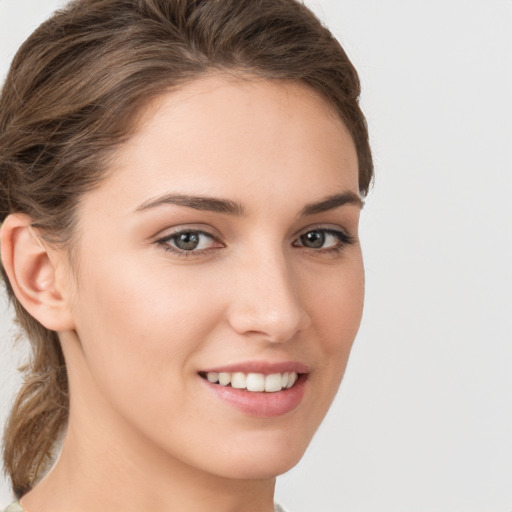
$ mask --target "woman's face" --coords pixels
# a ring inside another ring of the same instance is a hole
[[[152,453],[155,457],[211,474],[235,478],[266,478],[283,472],[297,463],[331,404],[340,383],[361,318],[364,281],[361,251],[358,239],[359,200],[357,154],[347,130],[324,100],[303,85],[210,76],[160,98],[148,111],[136,134],[115,156],[112,171],[97,189],[85,195],[80,206],[73,288],[72,312],[77,334],[64,333],[62,340],[69,369],[71,390],[71,417],[95,417],[100,435],[127,451]]]

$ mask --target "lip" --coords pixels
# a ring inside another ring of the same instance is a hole
[[[274,373],[295,372],[299,374],[297,381],[291,388],[275,392],[253,392],[212,383],[203,378],[199,377],[204,386],[221,401],[247,415],[263,418],[273,418],[285,415],[292,412],[299,407],[304,397],[307,387],[309,369],[306,365],[296,362],[265,362],[251,361],[203,370],[199,373],[215,372],[219,373],[224,372],[261,373],[266,375]]]
[[[247,362],[234,363],[229,365],[212,368],[202,369],[200,373],[205,373],[214,372],[219,373],[224,372],[231,373],[235,372],[250,373],[261,373],[265,375],[276,373],[295,372],[299,374],[307,374],[310,372],[310,368],[303,363],[292,361],[272,362],[260,361],[245,361]]]

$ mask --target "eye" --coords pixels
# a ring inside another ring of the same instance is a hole
[[[317,229],[312,229],[300,235],[292,244],[295,247],[304,247],[309,249],[329,251],[334,251],[343,249],[345,246],[353,243],[353,237],[343,231],[330,228],[315,228]]]
[[[204,251],[216,247],[223,247],[212,235],[202,231],[189,229],[179,231],[158,240],[159,245],[163,245],[166,250],[183,254],[188,253]]]

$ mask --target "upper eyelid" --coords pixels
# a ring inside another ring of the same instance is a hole
[[[219,241],[220,236],[215,233],[213,229],[209,229],[206,227],[195,225],[186,226],[188,225],[181,225],[171,228],[167,228],[161,231],[153,237],[156,241],[167,239],[185,232],[193,232],[203,234],[212,238]]]
[[[217,236],[205,230],[196,228],[186,228],[181,227],[161,235],[154,236],[154,243],[160,246],[165,246],[165,250],[169,250],[177,254],[187,255],[191,257],[194,255],[198,256],[207,252],[221,248],[222,247],[209,247],[201,249],[196,249],[188,251],[181,249],[173,244],[173,238],[176,237],[182,233],[192,232],[204,235],[210,239],[212,244],[218,244],[221,246],[225,247],[225,243]]]
[[[166,252],[174,253],[175,256],[192,258],[207,254],[226,246],[225,244],[212,234],[204,230],[189,228],[184,229],[178,229],[165,235],[156,238],[155,243],[159,246],[163,247]],[[211,243],[216,243],[221,245],[223,247],[208,247],[201,249],[185,250],[178,247],[172,243],[172,239],[182,233],[186,233],[188,232],[192,232],[207,236],[211,241]]]
[[[204,234],[218,240],[223,237],[221,235],[217,234],[215,229],[207,226],[204,227],[200,225],[182,225],[162,230],[157,234],[152,237],[157,240],[172,237],[184,232],[194,232]],[[339,225],[327,224],[313,224],[299,230],[292,234],[292,238],[297,238],[310,231],[319,230],[319,231],[338,232],[351,237],[349,230]]]
[[[299,233],[294,239],[299,239],[303,236],[308,233],[317,231],[325,233],[330,235],[333,236],[341,235],[343,237],[352,238],[352,237],[347,231],[342,229],[324,228],[311,228],[313,229],[308,229]]]
[[[320,227],[311,227],[301,231],[294,238],[292,244],[296,247],[305,247],[300,241],[301,237],[306,234],[312,231],[322,231],[327,233],[334,237],[338,238],[338,250],[348,245],[352,245],[357,241],[357,237],[353,235],[347,230],[338,226],[336,228],[324,226],[323,227],[319,226]],[[333,248],[321,248],[317,249],[314,249],[315,252],[328,251],[335,249]],[[299,245],[295,245],[296,242],[299,242]]]
[[[322,223],[318,224],[313,224],[307,227],[301,229],[296,232],[293,236],[295,238],[299,237],[311,231],[316,231],[314,230],[323,231],[334,233],[332,232],[338,232],[343,234],[347,236],[351,236],[349,230],[337,224],[331,224],[327,223],[323,224]]]

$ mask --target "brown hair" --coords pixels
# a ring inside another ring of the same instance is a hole
[[[331,103],[351,133],[358,155],[360,192],[365,196],[374,175],[366,122],[358,104],[360,85],[356,71],[338,42],[307,8],[295,0],[76,0],[41,25],[20,48],[12,64],[0,97],[0,223],[10,212],[26,213],[47,243],[71,245],[75,207],[81,195],[99,183],[107,168],[109,155],[132,133],[137,115],[151,99],[213,70],[234,72],[274,79],[298,81],[317,91]],[[47,465],[55,440],[66,424],[68,412],[68,387],[65,363],[56,332],[48,331],[26,312],[14,295],[4,271],[8,294],[14,305],[18,322],[27,334],[32,347],[31,363],[25,368],[25,380],[13,407],[4,435],[4,464],[18,497],[28,491]]]

